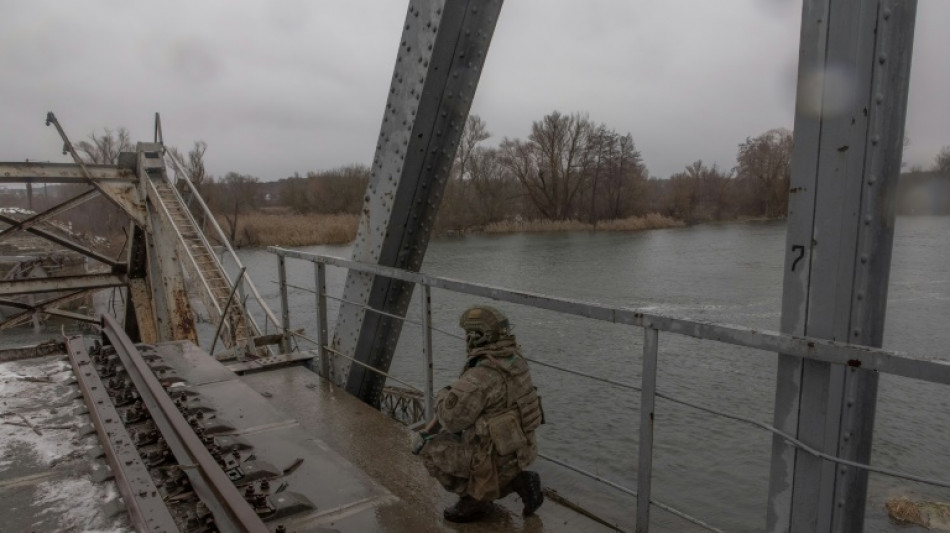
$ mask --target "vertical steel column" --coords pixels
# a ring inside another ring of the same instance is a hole
[[[353,260],[419,271],[432,227],[481,72],[502,4],[501,0],[410,0],[383,119],[353,254]],[[402,327],[402,321],[370,311],[366,307],[404,317],[414,285],[368,274],[349,272],[332,344],[334,349],[374,368],[388,370]],[[377,405],[385,378],[341,357],[331,361],[331,380],[370,404]]]
[[[881,346],[893,236],[895,195],[900,166],[916,6],[916,0],[804,0],[795,131],[783,295],[782,332],[874,346]],[[877,377],[875,373],[780,355],[776,389],[775,426],[821,451],[854,461],[869,463],[876,403]],[[768,531],[862,531],[867,484],[867,472],[843,467],[800,453],[778,437],[774,438],[767,523]]]
[[[649,531],[654,426],[654,415],[657,373],[658,353],[658,330],[651,327],[645,327],[644,332],[641,383],[641,399],[638,456],[636,533],[645,533]]]
[[[282,338],[280,344],[281,353],[290,353],[289,333],[290,329],[290,315],[288,297],[287,277],[286,270],[286,258],[282,255],[278,255],[279,266],[278,270],[279,276],[279,288],[281,308],[281,318]]]
[[[424,390],[425,398],[425,420],[431,420],[434,415],[433,382],[433,367],[432,334],[431,297],[431,288],[427,285],[422,285],[421,306],[422,304],[422,339],[424,362],[425,360],[426,377]]]
[[[325,348],[329,341],[328,336],[327,299],[326,298],[326,265],[321,262],[314,262],[314,268],[316,299],[316,329],[318,344],[317,350],[319,359],[319,373],[322,377],[327,378],[329,374],[329,362],[327,358],[328,353]],[[312,370],[316,371],[313,364],[311,360],[310,366]]]

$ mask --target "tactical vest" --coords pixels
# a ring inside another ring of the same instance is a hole
[[[544,421],[541,398],[533,384],[527,365],[523,358],[517,356],[511,365],[506,358],[496,358],[488,355],[478,364],[498,371],[504,380],[506,392],[506,401],[504,405],[486,410],[475,422],[476,435],[490,438],[496,453],[503,456],[518,452],[518,462],[525,466],[536,457],[533,433]]]

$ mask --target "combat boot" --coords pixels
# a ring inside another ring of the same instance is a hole
[[[443,515],[445,519],[451,522],[461,523],[477,521],[487,516],[492,506],[491,502],[483,502],[475,499],[469,496],[461,496],[458,502],[452,506],[444,509]]]
[[[531,471],[522,471],[514,479],[511,484],[511,488],[519,495],[523,503],[523,517],[532,516],[538,508],[542,505],[544,498],[541,486],[539,473]]]

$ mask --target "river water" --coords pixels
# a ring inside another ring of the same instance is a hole
[[[666,314],[777,331],[779,327],[785,222],[757,222],[699,226],[632,233],[571,233],[476,236],[432,240],[422,270],[428,274],[589,302],[646,309]],[[756,531],[764,528],[771,440],[766,431],[657,399],[655,428],[654,497],[728,531]],[[635,392],[535,365],[532,370],[544,399],[547,423],[539,430],[541,453],[566,461],[628,487],[635,488],[639,399]],[[884,347],[930,358],[948,359],[950,300],[950,217],[901,217],[897,224]],[[658,389],[665,394],[772,424],[776,355],[661,333]],[[945,480],[950,467],[948,454],[950,391],[929,384],[885,375],[881,380],[872,464]],[[638,383],[643,333],[637,328],[608,324],[510,304],[498,304],[508,314],[527,357],[628,383]],[[456,377],[464,361],[457,319],[464,308],[480,300],[434,288],[433,295],[436,388]],[[902,495],[950,502],[950,492],[872,473],[866,527],[868,531],[893,531],[882,506],[885,498]],[[629,524],[633,500],[616,491],[554,475],[562,493]],[[391,373],[422,388],[421,326],[406,324]],[[240,252],[252,278],[277,308],[276,257],[259,249]],[[292,326],[314,332],[313,294],[297,289],[291,291]],[[288,261],[290,283],[312,288],[312,264]],[[332,267],[328,271],[328,293],[339,296],[345,273]],[[315,246],[303,250],[348,258],[346,246]],[[409,320],[418,320],[420,306],[416,297],[410,309]],[[338,306],[329,302],[331,318]]]

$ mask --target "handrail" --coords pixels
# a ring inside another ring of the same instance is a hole
[[[234,261],[238,268],[244,268],[243,264],[240,260],[210,209],[204,201],[196,187],[182,167],[181,163],[173,156],[171,159],[177,171],[184,176],[183,180],[188,186],[194,195],[210,223],[217,233],[219,238]],[[267,317],[276,328],[280,328],[280,322],[266,304],[253,281],[248,276],[247,284],[258,303],[265,313]],[[229,282],[233,282],[225,269],[224,273]]]
[[[337,257],[306,253],[277,247],[268,247],[268,251],[276,254],[312,262],[320,262],[352,270],[477,296],[544,309],[606,322],[653,328],[660,331],[800,357],[807,359],[862,368],[935,383],[950,385],[950,363],[916,357],[889,350],[751,328],[681,318],[634,308],[616,307],[499,288],[483,284],[465,282],[377,265],[370,265]]]

